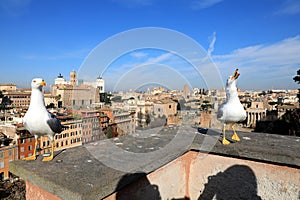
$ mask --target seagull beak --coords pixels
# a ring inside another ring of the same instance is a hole
[[[42,86],[46,86],[46,82],[44,81],[43,81],[39,84]]]
[[[237,79],[239,77],[240,73],[239,74],[238,70],[237,68],[231,78],[233,80]]]

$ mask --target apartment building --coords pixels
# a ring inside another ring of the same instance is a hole
[[[27,89],[21,89],[19,90],[15,90],[7,91],[3,92],[3,95],[8,97],[11,101],[13,103],[9,106],[17,109],[21,109],[28,108],[30,103],[31,90]]]
[[[100,140],[102,138],[104,138],[104,134],[102,130],[101,129],[100,121],[100,117],[101,119],[99,111],[93,110],[91,111],[81,111],[82,117],[82,140],[83,144],[84,144]],[[104,119],[101,121],[104,122],[106,120]],[[104,126],[103,122],[102,124]]]
[[[100,114],[100,126],[101,130],[104,130],[102,131],[106,130],[109,124],[110,119],[107,114],[106,114],[100,110],[99,112]]]
[[[162,99],[153,102],[154,112],[155,116],[159,117],[164,116],[168,117],[169,116],[176,115],[177,113],[177,102],[174,101],[170,99]]]
[[[33,154],[35,143],[35,139],[34,135],[33,135],[27,131],[24,127],[20,127],[18,128],[16,133],[18,136],[17,142],[18,146],[18,159],[22,159],[26,157],[32,156]]]
[[[133,112],[115,112],[114,115],[114,119],[116,124],[118,128],[118,134],[121,135],[130,133],[134,133],[135,132],[135,128],[136,122],[135,113]]]
[[[60,133],[55,135],[54,138],[54,150],[57,151],[82,145],[82,120],[76,120],[72,118],[68,117],[58,117],[61,121],[62,126],[63,124],[63,131]],[[51,152],[51,146],[50,139],[46,136],[44,136],[40,138],[40,142],[39,143],[42,150],[41,152],[42,154]]]
[[[13,161],[18,159],[18,145],[14,144],[13,143],[12,139],[8,138],[5,134],[1,133],[0,134],[0,180],[4,180],[9,178],[9,162]]]
[[[135,112],[129,112],[116,109],[113,110],[108,108],[104,108],[100,110],[101,114],[101,126],[104,128],[102,129],[107,137],[116,137],[119,135],[121,135],[135,132],[136,121]]]
[[[4,96],[7,96],[11,101],[11,105],[8,105],[11,107],[18,110],[25,109],[26,109],[29,107],[31,94],[31,89],[18,89],[14,90],[10,90],[4,91],[2,92]],[[54,95],[53,97],[51,94],[52,93],[46,92],[44,90],[44,97],[45,105],[47,106],[51,104],[52,104],[57,107],[57,102]]]
[[[6,92],[7,91],[16,91],[16,89],[17,89],[15,84],[9,83],[7,84],[0,84],[0,91]]]

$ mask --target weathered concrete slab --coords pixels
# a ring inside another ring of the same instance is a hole
[[[219,141],[220,135],[220,131],[210,130],[207,135],[199,134],[193,127],[177,127],[148,130],[145,132],[139,132],[133,135],[124,136],[117,139],[105,140],[100,141],[83,146],[65,150],[64,152],[60,153],[50,162],[42,162],[40,157],[35,161],[15,161],[9,164],[11,172],[49,192],[63,199],[100,199],[112,193],[116,190],[119,181],[125,174],[140,172],[149,173],[177,158],[189,150],[194,150],[233,157],[254,160],[258,160],[296,167],[300,167],[300,138],[275,135],[271,135],[260,133],[238,133],[241,139],[239,143],[233,143],[228,146],[223,146]],[[227,136],[231,136],[230,131]]]
[[[209,149],[209,153],[212,153],[222,155],[229,156],[246,159],[275,163],[289,166],[300,167],[300,153],[299,149],[300,145],[300,138],[298,137],[278,135],[261,133],[247,132],[237,132],[241,140],[240,142],[234,142],[227,146],[222,145],[219,141],[214,145],[212,149]],[[204,147],[205,145],[205,140],[215,140],[220,138],[219,133],[221,132],[218,130],[209,130],[206,135],[201,134],[197,134],[191,148],[195,150],[206,151]],[[231,130],[226,133],[226,137],[230,140],[232,134]]]

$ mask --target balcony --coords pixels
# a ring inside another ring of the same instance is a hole
[[[108,140],[104,140],[56,153],[54,160],[50,162],[42,162],[40,157],[34,162],[18,160],[10,163],[10,171],[26,181],[26,199],[104,199],[108,200],[117,199],[211,199],[264,199],[300,199],[300,137],[295,137],[255,133],[238,132],[242,141],[224,147],[218,140],[220,131],[209,129],[206,135],[197,133],[195,128],[179,126],[175,127],[149,130]],[[229,137],[232,132],[228,132]]]

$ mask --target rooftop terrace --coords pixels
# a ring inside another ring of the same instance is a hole
[[[219,141],[220,130],[209,130],[206,135],[197,133],[197,129],[187,126],[158,128],[143,131],[109,140],[103,140],[86,145],[58,152],[53,161],[49,162],[42,162],[40,157],[34,162],[20,160],[11,162],[10,167],[11,172],[26,180],[26,195],[28,199],[211,199],[215,197],[219,199],[300,199],[300,137],[295,137],[258,133],[238,132],[242,141],[224,147]],[[232,135],[228,131],[228,136]]]

